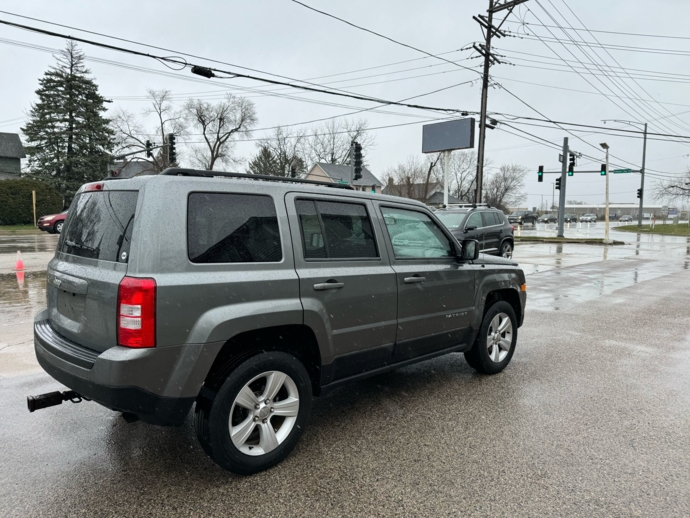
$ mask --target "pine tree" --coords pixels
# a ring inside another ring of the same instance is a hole
[[[54,186],[69,204],[77,189],[84,183],[104,178],[106,173],[114,143],[114,133],[109,125],[109,120],[102,115],[106,110],[104,98],[99,94],[97,85],[89,75],[90,71],[84,67],[84,55],[73,41],[68,41],[66,48],[56,56],[57,64],[49,69],[39,81],[38,102],[32,105],[28,122],[22,130],[28,143],[29,167],[31,175]]]
[[[265,146],[261,146],[256,156],[248,164],[248,174],[282,176],[282,172],[279,167],[278,162],[269,148]]]

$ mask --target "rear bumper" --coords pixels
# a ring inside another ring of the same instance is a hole
[[[47,311],[37,314],[34,324],[34,340],[36,356],[43,369],[56,380],[85,397],[113,410],[135,414],[144,422],[160,425],[182,425],[222,344],[193,344],[181,346],[144,349],[132,349],[121,347],[114,347],[100,353],[88,349],[67,340],[55,332],[47,321]]]

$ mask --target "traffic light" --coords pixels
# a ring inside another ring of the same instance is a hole
[[[642,191],[641,189],[637,189],[637,198],[640,199],[641,199],[642,195]]]
[[[561,188],[561,178],[557,178],[555,188],[558,190],[562,189]]]
[[[538,175],[538,182],[543,182],[544,168],[544,166],[539,166]]]
[[[146,157],[148,158],[152,158],[152,144],[148,139],[146,142]]]
[[[607,165],[604,163],[602,163],[601,166],[600,174],[601,176],[605,176],[607,173]]]
[[[573,176],[574,172],[576,157],[574,153],[570,153],[569,156],[568,172],[568,176]]]
[[[297,176],[297,171],[295,166],[291,166],[290,171],[290,177],[292,178],[296,178]]]
[[[167,135],[168,143],[168,159],[169,165],[176,164],[177,161],[175,145],[175,134],[171,133]]]
[[[353,142],[354,152],[354,175],[353,180],[358,180],[362,178],[362,173],[361,175],[362,167],[362,146],[357,142]]]

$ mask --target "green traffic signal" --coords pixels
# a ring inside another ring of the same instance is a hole
[[[573,176],[574,174],[574,172],[572,171],[568,171],[568,176]]]
[[[600,173],[601,176],[605,176],[607,173],[607,166],[604,162],[604,164],[601,164],[601,168]]]

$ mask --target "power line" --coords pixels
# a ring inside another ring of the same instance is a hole
[[[54,32],[11,22],[4,20],[0,20],[0,24],[6,25],[45,35],[66,39],[137,56],[150,58],[165,63],[169,63],[186,68],[196,66],[209,71],[228,75],[230,78],[239,77],[276,85],[287,86],[297,89],[319,93],[388,105],[404,106],[404,107],[450,113],[456,113],[463,110],[417,105],[384,100],[372,97],[299,85],[237,72],[224,70],[211,67],[205,67],[177,59],[164,56],[159,56],[134,50]]]
[[[667,35],[661,35],[638,33],[622,32],[616,31],[598,30],[592,29],[571,27],[569,30],[576,31],[583,31],[596,33],[620,35],[639,37],[659,38],[668,39],[690,40],[690,37],[675,36]],[[511,21],[508,23],[515,23],[526,26],[536,26],[548,28],[557,28],[556,26],[525,22],[523,21]]]
[[[499,79],[502,81],[507,81],[541,87],[560,90],[573,92],[586,94],[591,95],[601,95],[607,97],[610,95],[599,92],[594,92],[563,87],[541,83],[530,82],[507,77],[493,76],[495,79]],[[673,106],[690,107],[690,104],[673,103],[658,101],[662,104]]]
[[[610,50],[615,50],[622,51],[675,56],[686,57],[690,56],[690,51],[686,51],[673,49],[664,49],[648,47],[640,47],[612,44],[598,44],[594,47],[601,48],[607,47]],[[535,36],[525,35],[509,34],[509,36],[522,39],[535,40],[540,39],[537,37],[535,32]],[[545,37],[549,42],[557,42],[572,45],[576,44],[555,37],[551,38]]]
[[[346,24],[350,26],[384,39],[401,46],[417,51],[426,55],[466,69],[471,70],[480,74],[479,72],[470,68],[459,65],[454,62],[441,57],[437,54],[434,54],[394,39],[377,32],[358,25],[324,11],[317,9],[297,0],[291,0],[291,1],[308,9]]]

